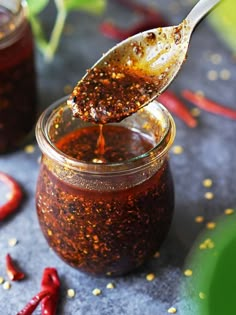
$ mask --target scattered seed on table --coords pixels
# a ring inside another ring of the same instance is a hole
[[[225,215],[230,215],[234,213],[234,210],[230,208],[228,208],[224,210]]]
[[[33,145],[28,145],[24,147],[24,151],[29,154],[33,153],[35,150],[35,146]]]
[[[208,229],[212,229],[211,230],[215,228],[216,227],[216,223],[214,222],[208,222],[206,225],[207,230]]]
[[[202,183],[204,187],[208,187],[208,188],[212,186],[213,182],[212,179],[208,178],[207,178],[203,180]]]
[[[100,289],[96,288],[92,291],[93,296],[94,295],[97,296],[101,294],[102,292]]]
[[[5,281],[3,284],[3,289],[5,290],[9,290],[11,287],[11,283],[9,281]]]
[[[214,194],[211,192],[206,192],[204,196],[206,198],[204,199],[210,200],[214,198]]]
[[[220,79],[225,80],[229,80],[231,78],[231,74],[230,70],[226,69],[222,69],[219,74],[220,78]]]
[[[187,269],[184,271],[184,275],[187,277],[193,276],[192,275],[193,273],[191,269]]]
[[[208,80],[213,81],[217,80],[218,78],[218,74],[216,70],[210,70],[207,72],[207,76]]]
[[[201,292],[199,292],[199,298],[201,299],[205,299],[206,297],[205,293]]]
[[[150,273],[146,275],[146,280],[149,281],[153,281],[155,278],[155,274],[154,273]]]
[[[192,116],[197,117],[199,117],[201,113],[201,110],[199,108],[195,107],[191,109],[191,112]]]
[[[173,314],[177,313],[177,309],[174,307],[172,307],[168,309],[168,313]]]
[[[222,60],[222,56],[220,54],[214,53],[210,56],[210,58],[211,62],[216,65],[220,64]]]
[[[213,241],[209,238],[207,239],[199,245],[199,247],[201,250],[210,249],[214,248],[215,245]]]
[[[183,147],[179,145],[174,145],[172,148],[172,152],[177,155],[180,154],[184,153],[183,152]]]
[[[111,283],[111,282],[107,284],[106,287],[108,289],[114,289],[115,287],[114,283]]]
[[[195,222],[198,223],[202,223],[204,221],[204,217],[202,216],[196,216],[195,218]]]
[[[0,285],[4,283],[5,279],[4,281],[4,278],[0,276]]]
[[[15,245],[19,242],[18,241],[16,238],[12,238],[8,240],[8,245],[11,247],[17,246]]]
[[[67,295],[70,299],[71,298],[75,297],[75,290],[73,289],[68,289],[67,291]]]

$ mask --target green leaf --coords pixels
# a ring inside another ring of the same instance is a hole
[[[106,0],[64,0],[64,3],[66,10],[70,11],[73,10],[81,10],[86,11],[90,13],[94,13],[97,14],[101,13],[104,9],[106,4]]]
[[[212,12],[209,16],[209,20],[212,25],[219,35],[225,42],[232,51],[232,52],[236,53],[236,20],[235,16],[236,8],[236,1],[234,0],[224,0],[220,2],[220,4]]]
[[[49,0],[27,0],[27,3],[29,8],[30,14],[35,15],[39,13],[46,7],[49,2]]]

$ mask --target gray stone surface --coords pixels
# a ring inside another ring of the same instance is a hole
[[[192,307],[186,301],[186,297],[179,293],[179,286],[183,277],[182,273],[188,253],[204,225],[194,223],[195,215],[205,215],[206,221],[213,220],[223,214],[225,208],[235,207],[236,167],[235,159],[236,153],[236,122],[228,119],[202,112],[198,120],[198,128],[190,129],[176,118],[177,132],[175,144],[183,146],[184,152],[180,155],[171,154],[171,161],[176,190],[176,204],[174,220],[168,237],[161,249],[161,258],[151,260],[138,271],[127,276],[113,279],[97,278],[86,275],[71,268],[62,262],[49,248],[41,233],[37,220],[34,201],[35,188],[39,167],[38,160],[40,153],[37,144],[34,154],[27,154],[23,149],[11,154],[0,156],[0,169],[14,176],[24,188],[26,197],[20,209],[15,215],[0,223],[0,275],[6,278],[4,257],[8,251],[26,272],[27,276],[24,281],[12,283],[11,289],[7,291],[0,285],[0,304],[1,314],[8,315],[16,314],[34,294],[39,291],[42,272],[45,267],[52,266],[58,269],[62,284],[60,300],[57,315],[118,315],[123,314],[146,315],[165,315],[169,307],[173,306],[177,308],[179,314],[194,314]],[[67,21],[73,29],[71,35],[64,35],[54,61],[47,65],[38,53],[37,59],[40,111],[47,107],[50,103],[64,95],[64,85],[74,85],[84,73],[107,49],[116,43],[112,40],[105,38],[99,31],[99,24],[103,18],[111,18],[120,25],[126,27],[138,18],[134,14],[110,0],[107,9],[103,17],[95,17],[80,13],[72,13]],[[235,98],[236,64],[234,63],[230,52],[217,37],[205,19],[198,27],[192,39],[187,60],[181,72],[170,88],[179,94],[182,89],[203,90],[210,98],[236,109]],[[144,1],[160,7],[171,23],[179,23],[189,10],[191,1],[177,1],[165,0],[153,1]],[[231,78],[227,81],[220,79],[213,81],[207,80],[207,72],[213,69],[218,72],[225,68],[231,71]],[[210,190],[216,195],[213,200],[204,200],[204,194],[207,190],[201,183],[205,177],[211,178],[214,184]],[[215,53],[219,54],[223,57],[220,65],[213,65],[209,57]],[[42,18],[46,29],[51,24],[52,14],[44,14]],[[72,299],[67,298],[66,291],[69,287],[75,289],[76,297]],[[151,272],[156,273],[156,279],[151,282],[146,282],[145,275]],[[14,237],[19,243],[14,247],[9,247],[8,240]],[[100,288],[103,294],[96,297],[91,294],[94,288]],[[106,289],[106,284],[111,281],[117,285],[113,290]],[[41,314],[38,309],[34,314]]]

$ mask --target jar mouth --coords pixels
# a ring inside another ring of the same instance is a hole
[[[146,167],[155,161],[160,159],[166,155],[174,141],[176,130],[174,121],[172,117],[165,107],[156,101],[154,101],[137,112],[118,123],[113,123],[109,125],[117,125],[124,124],[130,128],[134,127],[138,131],[140,130],[132,124],[133,119],[139,121],[141,116],[143,118],[152,116],[152,122],[145,122],[142,127],[150,130],[151,126],[156,120],[160,126],[158,128],[154,125],[156,129],[153,134],[159,129],[159,141],[152,146],[154,147],[144,153],[121,162],[109,162],[103,163],[89,162],[73,158],[61,151],[55,144],[55,139],[58,135],[59,125],[62,124],[61,117],[67,110],[69,113],[69,120],[74,123],[82,123],[83,126],[94,126],[94,124],[84,122],[78,118],[73,118],[71,110],[67,104],[68,96],[66,96],[56,101],[45,110],[40,116],[36,125],[36,138],[39,146],[43,154],[60,164],[75,170],[88,173],[119,173],[123,171],[141,169],[139,168]],[[52,132],[52,122],[54,122],[53,127],[57,129]]]

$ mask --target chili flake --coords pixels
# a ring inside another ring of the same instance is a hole
[[[107,289],[114,289],[115,287],[114,283],[108,283],[106,286]]]
[[[224,209],[226,210],[224,211],[225,215],[230,215],[234,213],[234,210],[230,208],[226,208],[228,209]]]
[[[155,278],[155,274],[154,273],[150,273],[146,275],[146,280],[149,281],[153,281]]]
[[[68,289],[67,291],[67,295],[70,299],[71,298],[75,297],[75,290],[73,289]]]
[[[173,314],[177,313],[177,309],[175,307],[171,307],[168,309],[168,313]]]
[[[214,194],[211,192],[206,192],[205,195],[204,195],[206,199],[210,200],[214,198]]]
[[[216,223],[214,222],[209,222],[206,224],[206,228],[209,229],[214,229],[216,227]]]
[[[11,283],[9,281],[5,281],[3,284],[3,289],[5,290],[9,290],[11,287]]]
[[[205,178],[207,179],[204,179],[202,183],[204,187],[208,187],[208,188],[212,186],[213,182],[210,178]]]
[[[96,288],[92,291],[92,294],[96,296],[101,295],[102,291],[100,289]]]
[[[195,218],[195,222],[198,223],[202,223],[204,221],[204,217],[202,216],[196,216]]]
[[[193,276],[192,275],[193,273],[191,269],[187,269],[184,271],[184,275],[187,277]]]

